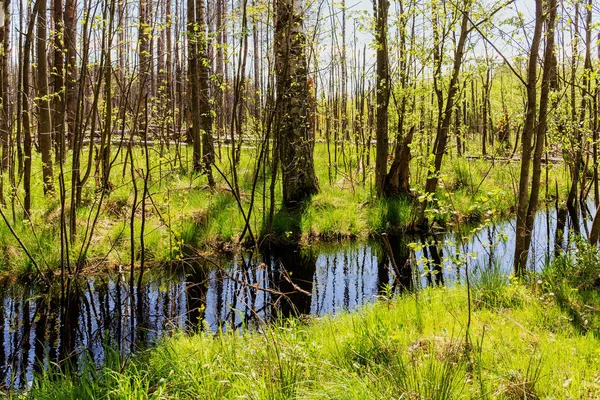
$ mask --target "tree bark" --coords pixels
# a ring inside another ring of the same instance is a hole
[[[488,109],[491,85],[491,73],[489,63],[486,55],[486,63],[488,64],[485,73],[485,78],[482,79],[482,96],[483,94],[482,103],[482,153],[485,157],[487,154],[487,143],[489,139],[488,136],[489,132],[488,131],[488,115],[491,111]]]
[[[192,126],[188,126],[188,130],[191,134],[192,138],[193,152],[193,169],[197,172],[201,172],[201,153],[200,130],[201,123],[200,119],[199,100],[199,76],[198,44],[199,36],[197,32],[196,19],[196,0],[187,0],[187,21],[188,25],[187,29],[188,39],[188,82],[190,91],[188,111],[188,125],[190,121]]]
[[[9,28],[10,21],[9,8],[10,0],[0,1],[0,33],[0,134],[1,152],[0,173],[3,177],[0,177],[0,203],[5,204],[3,191],[4,185],[4,175],[8,170],[10,159],[10,150],[9,146],[10,136],[10,128],[9,91],[8,76],[9,78],[9,66],[8,57],[10,33]]]
[[[214,162],[214,149],[212,135],[212,123],[213,123],[209,81],[210,79],[210,70],[208,56],[208,52],[206,28],[206,15],[205,11],[204,0],[196,0],[196,12],[199,35],[197,47],[199,61],[198,66],[198,98],[199,102],[198,106],[199,116],[199,126],[202,143],[202,164],[203,170],[207,175],[208,184],[212,188],[216,187],[212,172],[212,165]]]
[[[398,127],[394,155],[394,159],[388,173],[385,177],[384,183],[383,194],[389,197],[410,196],[410,172],[409,168],[411,157],[410,143],[411,145],[415,127],[414,123],[410,128],[408,132],[404,135],[404,127],[405,117],[407,113],[407,96],[406,91],[408,83],[408,79],[410,63],[407,56],[406,41],[407,34],[406,29],[407,22],[402,1],[400,1],[400,33],[399,64],[400,82],[402,90],[400,107],[396,104],[398,119]],[[414,22],[411,36],[414,37]]]
[[[36,3],[32,13],[30,13],[30,18],[27,27],[27,33],[25,38],[25,42],[23,46],[23,61],[21,70],[22,76],[21,82],[23,92],[21,96],[22,103],[21,110],[21,114],[23,129],[24,165],[23,175],[24,197],[23,201],[24,213],[24,218],[29,219],[31,208],[31,177],[32,155],[31,125],[30,116],[30,80],[31,58],[31,51],[33,39],[33,29],[35,25],[35,19],[41,3]]]
[[[308,94],[306,48],[306,42],[303,25],[302,0],[276,0],[275,50],[275,61],[277,85],[277,120],[276,124],[279,155],[282,173],[283,205],[287,208],[294,208],[299,206],[305,199],[318,192],[318,184],[314,169],[313,151],[314,143],[310,130],[308,103]]]
[[[600,207],[598,207],[594,216],[591,228],[589,237],[589,241],[591,245],[597,245],[600,239]]]
[[[76,121],[77,95],[78,90],[77,85],[77,69],[76,46],[76,39],[77,19],[76,21],[77,5],[76,0],[65,0],[64,25],[64,44],[66,61],[65,88],[64,99],[66,112],[65,112],[67,135],[69,140],[69,144],[72,148],[73,145]]]
[[[517,211],[517,221],[514,260],[515,275],[523,276],[526,269],[529,247],[531,239],[531,229],[528,222],[530,210],[533,211],[537,205],[537,199],[539,188],[539,172],[537,178],[537,184],[534,189],[532,182],[531,201],[529,197],[530,167],[532,156],[532,141],[536,131],[537,91],[537,63],[544,22],[543,0],[536,0],[536,18],[528,65],[526,118],[521,141],[522,145],[521,167]],[[547,97],[540,101],[540,107],[545,106],[544,114],[539,110],[543,120],[539,121],[536,142],[535,158],[538,156],[541,167],[541,152],[543,148],[543,138],[546,128],[545,124],[547,108]],[[548,51],[548,47],[554,48],[554,27],[552,26],[546,47],[543,84],[549,89],[549,75],[551,62],[546,58],[553,53]],[[548,91],[544,89],[542,95],[548,96]],[[534,165],[534,178],[536,168],[541,168]],[[556,0],[551,0],[553,5]]]
[[[377,68],[376,83],[376,158],[375,167],[376,191],[378,197],[382,196],[384,192],[385,181],[387,169],[387,161],[389,149],[388,128],[388,111],[390,92],[389,66],[388,57],[387,32],[388,14],[389,4],[388,0],[378,0],[374,4],[374,11],[376,22],[376,32],[375,30]]]
[[[226,32],[225,27],[226,9],[225,0],[216,0],[216,56],[216,76],[217,84],[215,89],[216,115],[216,131],[218,139],[225,132],[226,126],[226,121],[224,97],[227,82],[225,81],[224,48],[226,44]],[[219,157],[221,157],[220,148],[219,146]]]
[[[37,17],[37,90],[38,128],[38,138],[43,164],[42,169],[43,175],[44,193],[47,194],[54,192],[54,181],[52,155],[52,133],[51,112],[48,85],[48,67],[46,51],[47,33],[47,18],[46,13],[47,5],[46,0],[38,0],[40,3],[40,11]]]
[[[62,0],[53,0],[54,39],[54,62],[52,70],[53,95],[52,100],[52,111],[54,139],[56,147],[57,161],[65,159],[64,119],[64,104],[63,106],[64,95],[64,28],[62,4]]]
[[[576,104],[576,89],[577,85],[576,81],[577,71],[577,57],[572,57],[571,68],[571,82],[570,95],[572,125],[574,130],[571,141],[571,145],[574,153],[571,166],[572,174],[572,180],[571,185],[567,199],[567,205],[571,211],[576,209],[575,204],[577,189],[580,182],[583,163],[583,158],[582,149],[583,145],[581,128],[574,122],[578,119]],[[573,25],[575,30],[572,43],[572,54],[578,54],[579,30],[579,2],[575,2],[575,15]]]
[[[384,190],[383,194],[388,197],[397,197],[410,195],[410,171],[409,166],[411,158],[410,143],[411,145],[415,127],[416,126],[412,126],[403,138],[398,142],[396,146],[394,159],[388,173],[385,178]]]

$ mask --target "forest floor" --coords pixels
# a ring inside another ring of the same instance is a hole
[[[246,332],[180,334],[163,340],[156,347],[138,354],[123,365],[117,355],[109,359],[107,365],[99,371],[89,365],[79,377],[51,373],[37,378],[29,392],[20,396],[38,399],[112,398],[161,399],[171,398],[204,399],[238,398],[269,399],[307,398],[366,399],[404,398],[409,399],[544,399],[600,398],[600,292],[593,278],[600,260],[596,247],[579,244],[578,256],[562,256],[541,274],[521,281],[507,277],[491,270],[473,275],[470,289],[465,285],[431,288],[394,297],[383,296],[356,312],[301,320],[293,319],[264,326],[260,331]]]
[[[347,156],[337,155],[337,162],[325,143],[317,143],[315,149],[315,166],[321,192],[311,198],[301,210],[293,213],[280,209],[281,189],[279,184],[275,186],[276,200],[271,232],[267,232],[266,224],[269,207],[270,169],[265,165],[256,166],[258,148],[245,146],[236,169],[239,183],[239,204],[226,180],[215,169],[216,189],[212,193],[208,188],[205,175],[191,173],[192,150],[184,145],[177,154],[173,148],[152,147],[149,152],[151,165],[148,183],[149,195],[145,198],[144,259],[147,265],[178,261],[201,254],[227,253],[251,243],[251,233],[259,247],[286,242],[308,244],[315,241],[334,241],[350,238],[365,238],[384,232],[392,233],[410,230],[417,218],[428,168],[426,160],[415,158],[411,164],[411,185],[414,189],[414,197],[409,199],[375,199],[373,166],[361,168],[353,151],[346,149]],[[112,191],[103,195],[97,188],[93,165],[89,179],[83,189],[81,206],[77,212],[77,231],[65,252],[73,269],[77,263],[88,270],[129,268],[132,252],[138,264],[141,257],[140,249],[144,160],[141,147],[134,150],[135,180],[131,176],[131,168],[123,152],[116,156],[111,175]],[[457,224],[474,224],[487,219],[508,217],[513,213],[518,183],[518,162],[457,158],[449,153],[443,168],[435,206],[429,208],[427,215],[437,229],[454,229]],[[62,264],[60,224],[62,211],[59,196],[44,196],[41,185],[33,187],[31,221],[23,220],[21,203],[5,195],[8,204],[5,213],[14,230],[44,273],[59,270]],[[24,278],[33,276],[34,265],[23,250],[6,224],[0,224],[0,246],[5,256],[0,263],[0,276],[7,278]],[[552,202],[558,194],[562,199],[568,188],[568,173],[562,164],[551,164],[543,170],[542,189],[541,198]],[[226,174],[231,183],[230,148],[223,145],[218,169]],[[241,238],[246,223],[238,204],[248,216],[251,201],[254,206],[248,219],[250,230]],[[253,196],[253,181],[256,167],[260,169]],[[65,180],[70,181],[68,161],[64,166]],[[134,211],[134,180],[138,191],[136,207]],[[41,162],[37,156],[34,160],[34,171],[39,169]],[[65,214],[68,219],[69,203],[67,198]],[[131,251],[132,237],[137,248]],[[371,165],[375,157],[372,148]]]

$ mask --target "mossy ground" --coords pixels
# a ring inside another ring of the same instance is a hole
[[[260,332],[178,335],[164,340],[156,347],[139,354],[123,368],[116,356],[100,372],[91,367],[79,378],[60,375],[38,377],[34,382],[32,390],[21,397],[62,399],[93,398],[127,399],[222,398],[283,399],[294,398],[377,399],[393,398],[420,399],[526,399],[542,398],[563,399],[598,398],[600,394],[600,343],[597,328],[584,332],[574,326],[572,317],[559,306],[545,284],[524,285],[518,281],[491,276],[477,281],[472,288],[472,305],[471,325],[467,340],[468,298],[467,287],[459,285],[452,288],[433,288],[391,299],[383,299],[352,314],[344,314],[301,322],[293,319],[267,326]]]

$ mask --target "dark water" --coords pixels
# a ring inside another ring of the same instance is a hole
[[[387,285],[395,290],[438,284],[453,284],[463,276],[465,262],[476,275],[478,269],[496,265],[507,273],[511,273],[515,235],[514,221],[504,221],[471,233],[468,240],[461,241],[457,235],[449,234],[429,237],[397,236],[389,238],[395,262],[395,268],[383,244],[377,241],[314,247],[300,251],[294,248],[283,248],[253,258],[240,255],[219,269],[209,267],[200,260],[185,268],[147,272],[140,287],[130,287],[127,274],[100,275],[70,280],[49,290],[40,287],[15,284],[0,288],[0,335],[2,342],[0,349],[0,387],[24,387],[31,383],[35,372],[68,359],[70,367],[78,368],[83,357],[89,357],[99,366],[105,358],[105,348],[110,347],[124,355],[149,346],[159,338],[178,330],[252,329],[265,321],[297,314],[321,315],[352,309],[375,300]],[[558,248],[568,247],[569,232],[575,225],[583,235],[590,223],[584,210],[576,223],[553,210],[539,212],[536,218],[530,255],[530,268],[539,270]],[[427,243],[418,247],[412,254],[408,243]],[[557,224],[564,224],[564,234],[556,236]]]

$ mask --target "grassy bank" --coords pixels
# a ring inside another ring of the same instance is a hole
[[[249,219],[251,231],[259,243],[290,241],[309,242],[319,240],[328,241],[346,238],[364,238],[377,233],[409,229],[417,216],[419,199],[428,170],[425,161],[416,157],[411,164],[411,180],[415,195],[413,200],[377,200],[374,195],[372,166],[360,169],[353,154],[330,167],[327,145],[319,142],[315,149],[315,164],[321,192],[312,198],[301,212],[292,214],[282,210],[277,199],[271,233],[265,230],[269,204],[270,172],[268,166],[262,166],[256,186],[253,210]],[[148,263],[178,260],[200,252],[230,249],[250,238],[249,233],[240,241],[245,222],[237,202],[224,178],[215,171],[218,189],[212,193],[207,189],[206,176],[190,173],[192,150],[184,146],[179,150],[154,147],[149,150],[150,159],[149,196],[146,200],[146,220],[144,233],[145,259]],[[68,252],[72,263],[79,262],[87,267],[108,268],[131,263],[131,217],[136,219],[133,229],[136,261],[140,258],[142,178],[136,174],[138,201],[133,215],[134,189],[129,166],[122,151],[117,157],[111,174],[112,192],[103,195],[96,190],[93,173],[83,189],[82,206],[77,213],[77,232]],[[459,221],[476,222],[487,218],[509,216],[514,206],[518,176],[518,163],[483,160],[452,159],[450,154],[443,170],[437,202],[428,215],[441,226],[448,226]],[[13,210],[7,194],[8,207],[4,210],[15,231],[43,270],[56,270],[61,264],[60,228],[61,208],[58,196],[44,196],[41,185],[34,187],[31,221],[22,220],[21,202],[17,199]],[[0,246],[5,257],[0,262],[0,274],[7,276],[31,276],[35,269],[5,223],[0,225]],[[242,150],[238,171],[240,191],[239,199],[247,215],[252,198],[252,189],[258,149],[250,146]],[[560,196],[567,191],[564,167],[550,164],[548,179],[552,187],[557,181]],[[218,168],[229,176],[230,167],[226,152],[231,150],[224,146]],[[142,148],[134,151],[135,167],[144,170]],[[64,167],[66,181],[70,182],[69,161]],[[281,199],[281,188],[276,184],[276,198]],[[35,171],[41,169],[37,156],[34,160]],[[95,220],[94,230],[88,229]]]
[[[175,398],[267,398],[271,399],[306,398],[380,399],[387,398],[430,399],[466,398],[471,399],[598,398],[600,394],[600,348],[598,324],[583,332],[551,290],[555,283],[549,275],[529,287],[492,273],[479,278],[473,286],[471,324],[467,342],[468,296],[466,287],[428,289],[395,299],[384,299],[357,312],[303,322],[294,320],[266,327],[259,333],[181,334],[160,343],[156,348],[143,352],[122,369],[116,357],[99,373],[91,369],[80,378],[46,376],[36,380],[30,393],[22,396],[39,399],[112,398],[160,399]]]

